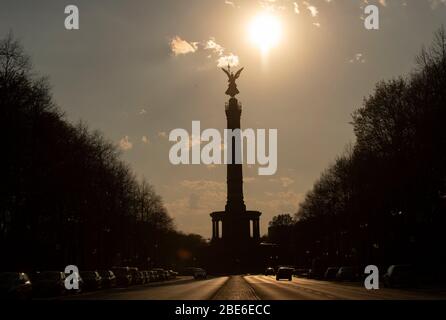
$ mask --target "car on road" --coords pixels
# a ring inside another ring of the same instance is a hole
[[[206,279],[207,277],[207,273],[204,269],[200,268],[196,268],[194,271],[193,276],[195,279]]]
[[[0,274],[0,299],[28,300],[32,298],[32,285],[31,281],[26,273],[20,272],[4,272]]]
[[[139,285],[143,283],[143,279],[141,273],[140,273],[138,268],[134,267],[130,267],[129,270],[132,277],[132,285]]]
[[[122,287],[126,287],[131,285],[132,283],[132,276],[128,267],[113,267],[112,270],[116,277],[117,282],[117,286]]]
[[[178,275],[178,272],[177,272],[173,270],[169,270],[170,277],[171,279],[175,279]]]
[[[139,271],[139,272],[141,279],[141,284],[146,284],[146,279],[145,272],[143,271]]]
[[[80,273],[80,274],[83,280],[85,289],[88,290],[98,290],[102,288],[102,279],[98,272],[96,271],[84,271]]]
[[[43,271],[35,273],[32,277],[33,289],[33,294],[36,296],[60,296],[66,294],[65,282],[66,276],[64,272],[56,271]]]
[[[325,274],[326,269],[316,264],[308,271],[308,276],[306,276],[310,279],[323,279]]]
[[[194,273],[196,268],[194,267],[187,267],[180,270],[181,275],[186,276],[193,276]]]
[[[295,269],[294,274],[295,275],[300,278],[308,278],[309,276],[310,269],[304,268],[297,268],[299,269]]]
[[[144,279],[144,283],[147,284],[150,282],[150,271],[146,270],[142,271],[141,271],[143,275]]]
[[[76,276],[74,277],[76,278],[70,279],[69,283],[72,285],[74,285],[74,284],[77,279],[77,289],[73,289],[75,288],[68,290],[67,288],[66,293],[69,294],[79,294],[83,292],[85,288],[85,284],[84,281],[79,272],[75,272],[72,274]],[[67,277],[66,273],[65,276]],[[65,280],[64,283],[65,285]]]
[[[276,275],[276,280],[279,281],[282,279],[287,279],[288,281],[292,281],[292,277],[293,275],[294,269],[287,267],[280,267],[277,272]]]
[[[394,287],[404,287],[417,286],[417,280],[415,275],[414,268],[410,265],[391,265],[388,269],[386,273],[383,277],[384,286],[389,288]]]
[[[167,277],[166,275],[165,270],[161,268],[154,268],[153,271],[155,271],[157,275],[158,279],[156,280],[160,281],[164,281],[169,279]]]
[[[335,280],[336,278],[337,272],[338,274],[339,268],[337,267],[328,267],[324,275],[324,279],[327,280]]]
[[[275,270],[273,269],[275,268],[269,267],[265,270],[265,274],[266,276],[275,275]]]
[[[113,271],[109,270],[102,270],[98,272],[102,279],[102,287],[105,288],[112,288],[116,287],[117,283],[117,279]]]
[[[341,266],[336,274],[336,280],[341,281],[355,281],[359,279],[359,275],[357,269],[357,268],[349,266],[343,266],[342,268]]]
[[[153,270],[149,270],[148,273],[149,271],[149,280],[150,282],[154,282],[158,281],[158,276],[157,272]]]

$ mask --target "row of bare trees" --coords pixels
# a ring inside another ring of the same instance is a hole
[[[378,83],[374,93],[364,100],[364,105],[353,114],[353,126],[357,141],[323,173],[301,205],[292,222],[286,216],[272,222],[272,228],[285,228],[281,222],[286,222],[288,233],[287,241],[282,241],[289,250],[285,250],[289,262],[306,266],[359,265],[375,264],[384,266],[391,264],[403,263],[439,265],[446,262],[446,252],[444,248],[446,240],[446,39],[444,27],[435,34],[435,39],[431,47],[423,50],[417,59],[417,67],[409,76]]]
[[[68,264],[75,264],[82,268],[102,268],[114,265],[137,265],[144,267],[159,265],[174,265],[182,262],[189,263],[180,259],[191,259],[203,242],[200,237],[182,234],[176,231],[160,197],[149,183],[138,181],[129,166],[120,160],[118,149],[98,132],[92,131],[83,123],[73,125],[67,122],[60,110],[53,102],[47,79],[35,76],[29,59],[18,41],[10,34],[0,42],[0,127],[2,140],[0,210],[0,235],[1,269],[19,270],[61,269]],[[179,258],[177,252],[188,252]]]

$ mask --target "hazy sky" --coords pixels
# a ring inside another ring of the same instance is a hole
[[[36,71],[49,76],[55,100],[71,121],[85,120],[93,129],[98,129],[123,149],[123,158],[130,163],[138,176],[147,178],[162,196],[179,229],[209,237],[211,230],[209,212],[225,209],[225,166],[172,166],[167,155],[172,144],[167,137],[174,128],[184,128],[190,131],[192,120],[200,120],[202,127],[223,129],[226,124],[224,109],[227,78],[217,67],[218,59],[229,54],[236,55],[245,69],[238,83],[241,93],[238,97],[243,104],[242,127],[279,129],[278,171],[275,176],[258,177],[256,167],[245,167],[245,199],[248,209],[262,211],[261,232],[266,233],[268,221],[276,214],[296,212],[299,203],[321,173],[354,139],[350,122],[352,113],[372,91],[376,82],[410,72],[414,65],[414,58],[424,44],[430,44],[433,32],[446,22],[446,0],[393,0],[367,1],[380,7],[380,31],[366,31],[363,22],[365,0],[310,0],[306,1],[268,0],[261,1],[247,0],[73,1],[42,1],[0,0],[0,29],[4,35],[11,29],[32,56]],[[268,7],[282,24],[283,32],[280,43],[264,58],[248,38],[247,31],[250,20]],[[64,7],[70,4],[76,4],[80,11],[80,31],[67,31],[64,27]]]

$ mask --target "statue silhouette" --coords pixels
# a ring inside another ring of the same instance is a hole
[[[235,74],[231,72],[230,67],[228,64],[228,69],[226,69],[222,68],[222,69],[226,74],[228,77],[228,83],[229,83],[227,91],[225,93],[231,97],[234,98],[238,93],[239,95],[239,91],[236,84],[236,80],[239,78],[241,73],[244,69],[245,68],[242,68],[235,73]]]

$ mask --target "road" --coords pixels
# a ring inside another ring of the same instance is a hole
[[[155,283],[136,287],[111,289],[68,297],[64,299],[101,300],[413,300],[436,299],[446,299],[446,291],[440,292],[415,291],[391,289],[382,289],[374,291],[369,291],[357,284],[329,282],[296,278],[291,281],[276,281],[274,277],[268,276],[232,276],[230,277],[218,277],[205,280],[194,280],[190,277],[181,277],[176,280],[159,284]]]
[[[221,277],[204,280],[195,280],[191,277],[180,277],[179,279],[161,283],[156,283],[134,287],[126,288],[118,288],[83,294],[67,297],[67,299],[96,300],[210,300],[224,285],[227,281],[229,277]]]
[[[244,278],[255,292],[259,299],[266,300],[414,300],[437,299],[446,299],[446,291],[438,293],[392,289],[382,288],[378,290],[367,290],[359,284],[345,283],[338,283],[297,278],[293,278],[292,282],[286,281],[276,281],[274,277],[270,276],[249,276]]]

